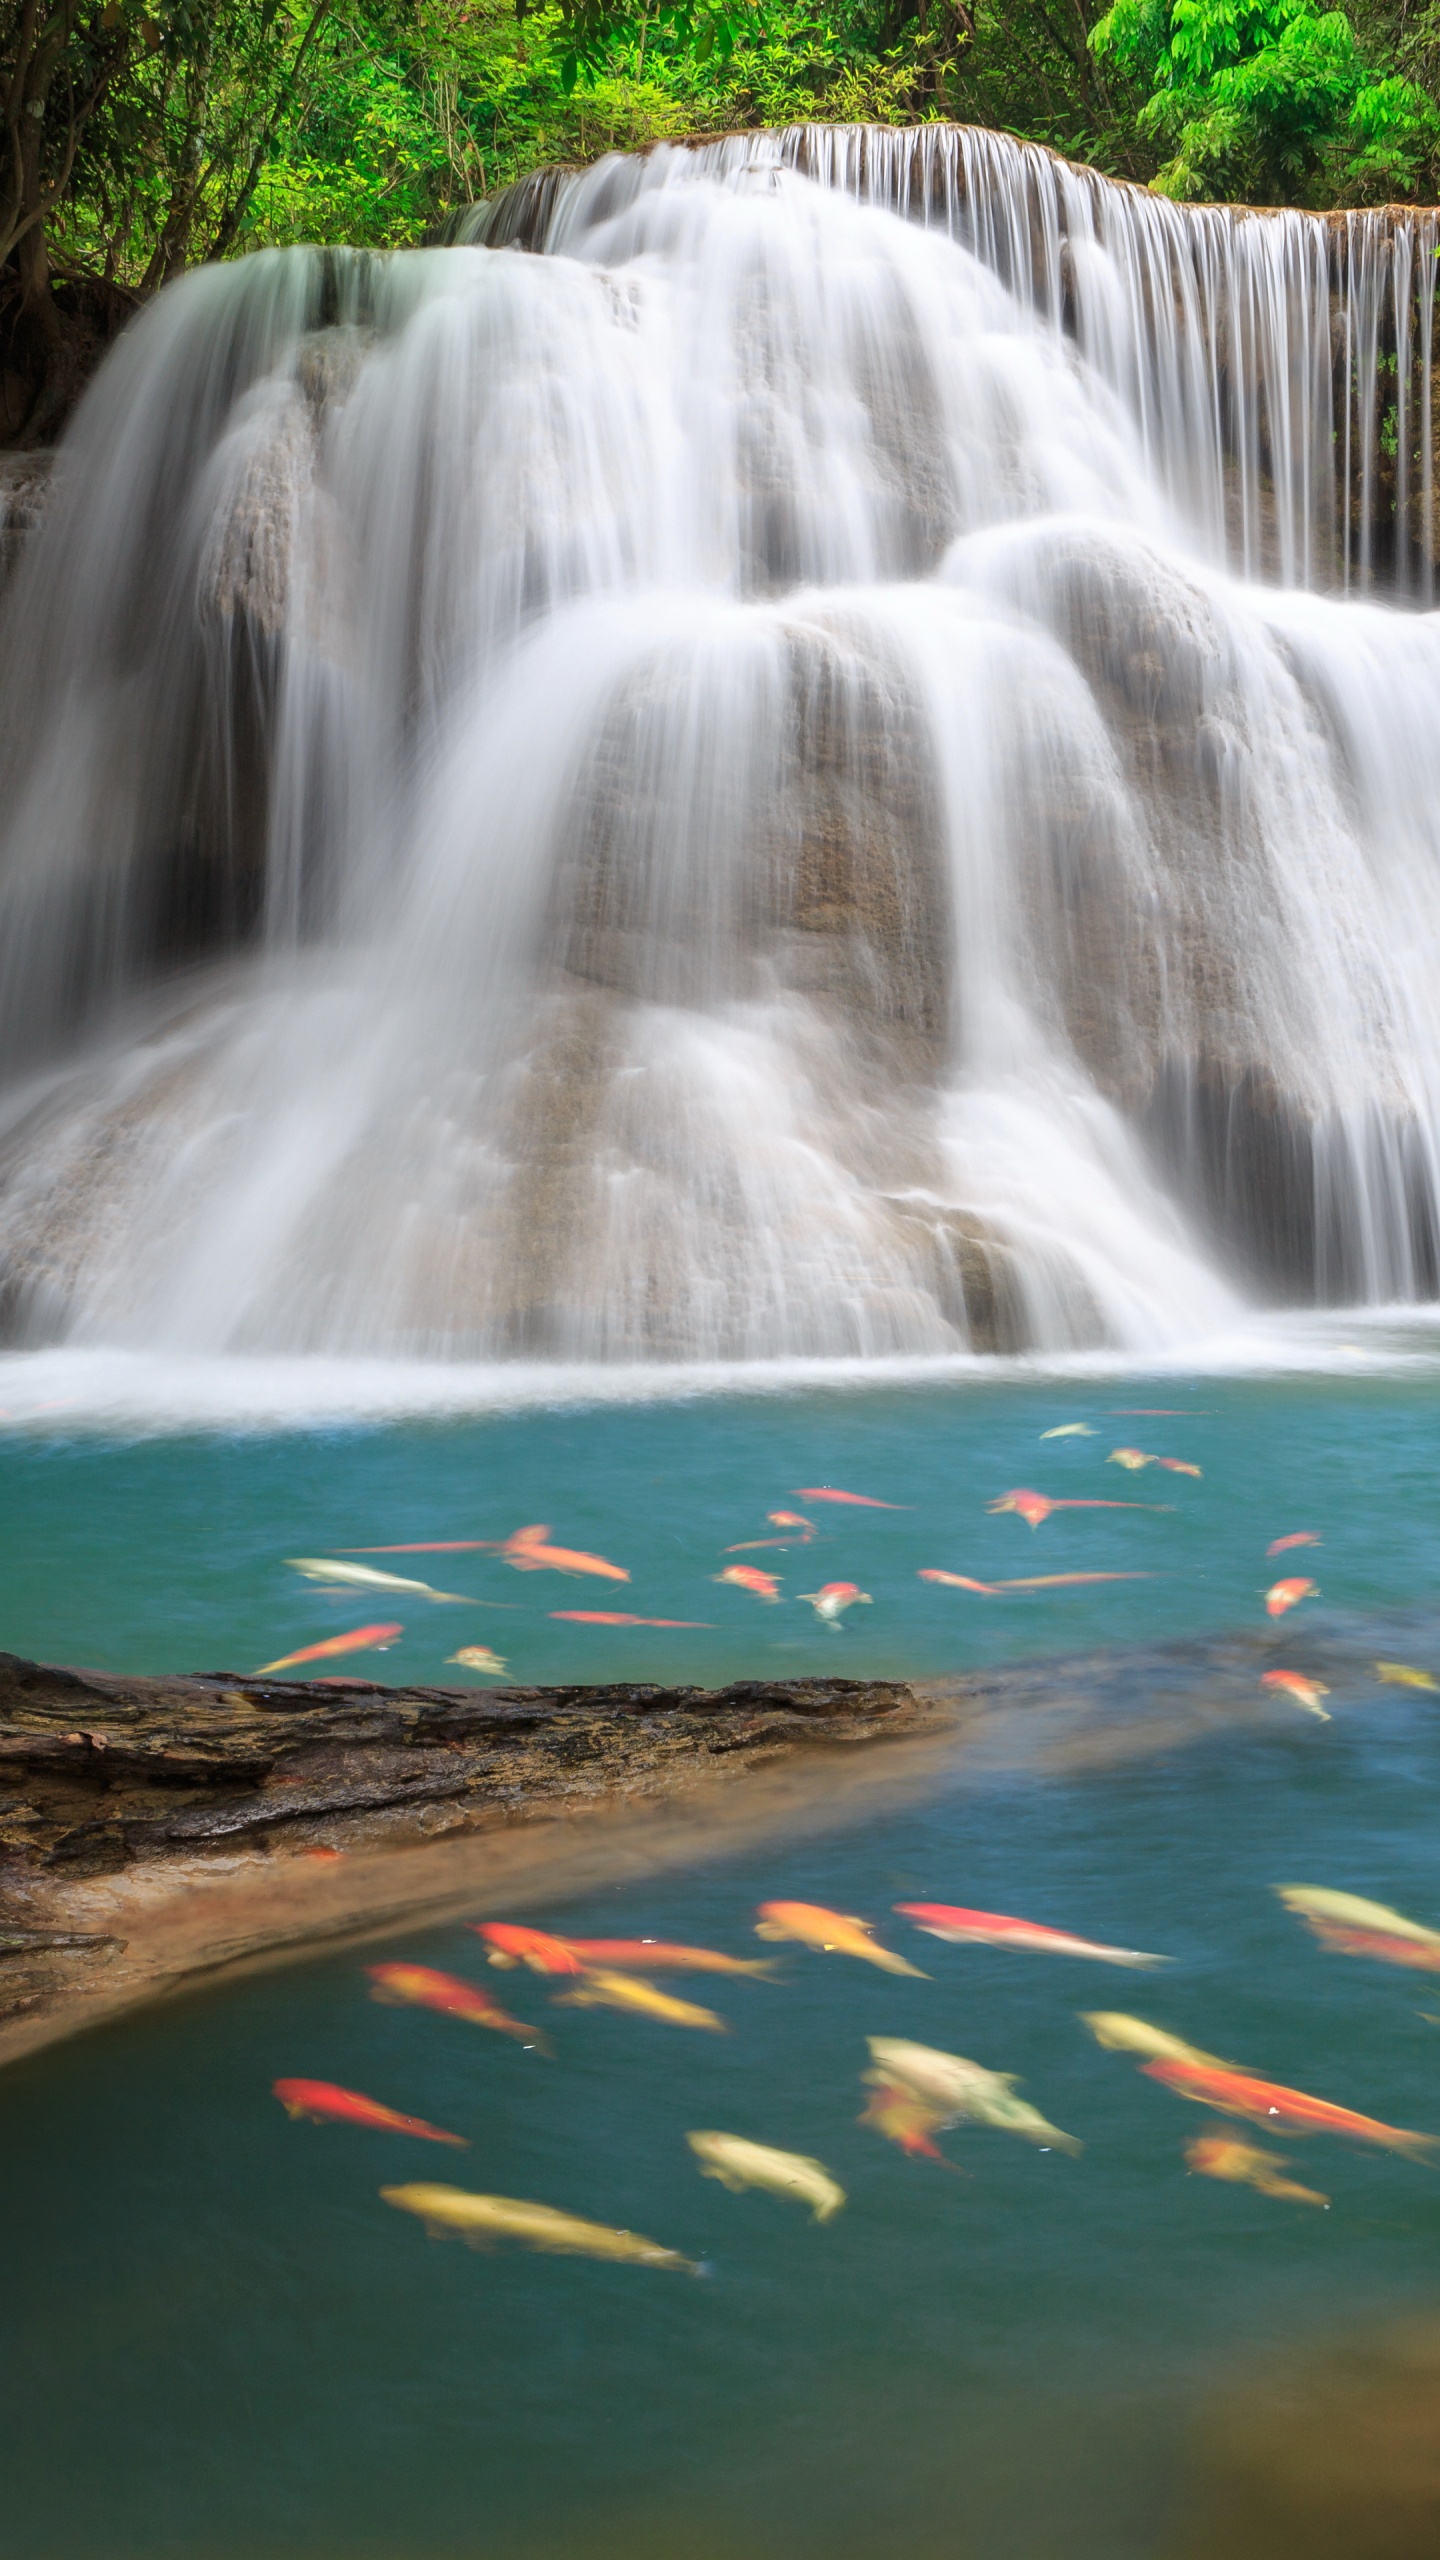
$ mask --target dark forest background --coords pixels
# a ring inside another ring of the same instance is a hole
[[[816,118],[907,123],[946,116],[1007,129],[1174,196],[1327,207],[1440,196],[1440,0],[1355,0],[1349,11],[1280,0],[1060,0],[539,0],[62,0],[0,0],[0,74],[6,105],[0,184],[0,441],[38,443],[52,436],[101,348],[139,304],[188,265],[270,244],[312,241],[399,246],[433,236],[455,210],[547,160],[578,161],[659,138]]]

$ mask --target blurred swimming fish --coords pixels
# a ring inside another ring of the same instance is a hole
[[[1172,1506],[1131,1503],[1120,1500],[1100,1498],[1049,1498],[1029,1488],[1017,1488],[989,1502],[986,1507],[989,1514],[1016,1513],[1034,1530],[1056,1511],[1075,1508],[1123,1508],[1156,1511],[1168,1510]]]
[[[1135,1447],[1123,1446],[1112,1449],[1105,1463],[1115,1463],[1131,1471],[1142,1470],[1155,1462],[1148,1454]]]
[[[1321,1720],[1331,1720],[1327,1711],[1319,1702],[1330,1693],[1326,1685],[1294,1671],[1281,1669],[1269,1671],[1261,1675],[1260,1686],[1292,1695],[1296,1702]]]
[[[1114,2012],[1079,2013],[1099,2044],[1107,2050],[1134,2052],[1148,2057],[1190,2062],[1199,2065],[1226,2068],[1219,2058],[1161,2028],[1135,2016]]]
[[[901,1506],[874,1498],[826,1486],[794,1489],[798,1498],[859,1507],[883,1508],[893,1510],[907,1509],[912,1506]]]
[[[713,1950],[651,1939],[584,1939],[556,1936],[512,1924],[475,1924],[476,1931],[491,1949],[490,1963],[506,1965],[524,1962],[537,1972],[574,1974],[595,1966],[709,1972],[730,1976],[774,1979],[774,1959],[744,1960]]]
[[[844,2206],[847,2194],[819,2160],[718,2131],[690,2131],[686,2142],[702,2165],[701,2175],[717,2180],[736,2194],[755,2187],[811,2206],[815,2222],[829,2222]]]
[[[724,1550],[727,1555],[775,1547],[787,1548],[793,1544],[808,1545],[816,1534],[815,1525],[801,1516],[782,1511],[775,1511],[766,1515],[770,1525],[783,1531],[794,1531],[802,1533],[798,1538],[786,1536],[741,1542]]]
[[[1188,2100],[1272,2129],[1277,2127],[1297,2135],[1328,2133],[1369,2143],[1430,2163],[1440,2154],[1440,2138],[1387,2125],[1349,2109],[1229,2066],[1201,2065],[1191,2061],[1158,2058],[1141,2064],[1144,2073]]]
[[[548,1613],[552,1620],[595,1625],[636,1626],[671,1628],[705,1628],[710,1622],[681,1621],[614,1612],[569,1610],[556,1610]]]
[[[914,2093],[891,2082],[879,2070],[862,2074],[862,2081],[872,2087],[872,2093],[858,2122],[880,2133],[909,2157],[924,2157],[953,2169],[933,2138],[947,2120],[943,2112]]]
[[[1321,1544],[1322,1540],[1317,1533],[1298,1532],[1287,1534],[1272,1541],[1265,1550],[1267,1558],[1299,1547]]]
[[[1184,2154],[1191,2171],[1219,2180],[1247,2184],[1265,2196],[1328,2208],[1331,2199],[1279,2174],[1285,2161],[1232,2137],[1200,2135],[1188,2142]]]
[[[1057,1426],[1043,1432],[1039,1436],[1042,1441],[1046,1441],[1075,1436],[1096,1436],[1093,1427],[1081,1422],[1077,1422],[1061,1426]]]
[[[717,1583],[731,1585],[748,1591],[765,1601],[774,1602],[779,1600],[778,1576],[761,1568],[735,1565],[730,1566],[711,1578]]]
[[[489,1922],[471,1925],[487,1947],[489,1964],[507,1970],[522,1964],[535,1973],[547,1976],[577,1976],[584,1970],[580,1959],[564,1939],[526,1925]]]
[[[728,2024],[713,2011],[677,1998],[639,1976],[614,1969],[586,1966],[576,1989],[558,1996],[555,2005],[612,2008],[649,2017],[657,2022],[727,2034]]]
[[[473,2246],[483,2248],[507,2238],[547,2253],[582,2255],[609,2262],[653,2266],[700,2275],[701,2266],[681,2254],[627,2230],[599,2224],[540,2203],[461,2190],[441,2184],[415,2183],[381,2188],[382,2201],[419,2217],[431,2237],[459,2236]]]
[[[1440,1689],[1440,1681],[1427,1672],[1401,1663],[1378,1661],[1374,1664],[1375,1676],[1386,1684],[1433,1692]]]
[[[549,1544],[549,1527],[542,1523],[517,1529],[508,1539],[495,1543],[494,1552],[519,1571],[551,1570],[574,1576],[589,1575],[625,1583],[631,1579],[630,1573],[605,1559],[587,1552],[570,1550]]]
[[[1313,1580],[1303,1577],[1289,1577],[1276,1581],[1265,1594],[1266,1613],[1273,1618],[1282,1615],[1309,1596],[1318,1594],[1318,1586]]]
[[[266,1664],[253,1676],[260,1677],[314,1660],[342,1655],[360,1649],[386,1649],[405,1632],[403,1626],[397,1622],[367,1625],[313,1644]]]
[[[796,1596],[814,1607],[818,1618],[832,1627],[835,1632],[841,1632],[840,1621],[845,1610],[856,1604],[871,1605],[871,1597],[852,1582],[839,1581],[825,1584],[818,1592]]]
[[[913,1920],[918,1928],[947,1943],[981,1945],[1089,1959],[1132,1968],[1149,1968],[1169,1961],[1166,1957],[1110,1946],[1021,1919],[962,1907],[930,1903],[895,1905],[896,1912]]]
[[[755,1933],[770,1941],[795,1941],[816,1951],[837,1952],[870,1962],[892,1974],[925,1978],[918,1969],[899,1956],[872,1942],[872,1924],[852,1915],[841,1915],[823,1907],[795,1901],[771,1901],[760,1905]]]
[[[1287,1908],[1303,1919],[1327,1949],[1349,1955],[1370,1957],[1412,1969],[1440,1971],[1440,1930],[1422,1926],[1390,1908],[1351,1894],[1322,1888],[1281,1886],[1274,1889]]]
[[[410,1594],[438,1602],[478,1605],[465,1596],[441,1592],[421,1581],[399,1576],[374,1568],[318,1558],[291,1558],[286,1561],[307,1579],[335,1585]]]
[[[988,1596],[999,1596],[1007,1592],[1096,1584],[1155,1577],[1149,1572],[1081,1572],[1035,1577],[1012,1578],[994,1582],[984,1582],[938,1569],[917,1569],[917,1578],[940,1584],[967,1589]]]
[[[488,1676],[503,1676],[508,1669],[507,1661],[492,1649],[483,1645],[466,1646],[446,1660]]]
[[[767,1513],[767,1519],[772,1526],[784,1529],[794,1529],[806,1532],[808,1537],[813,1537],[816,1533],[816,1525],[800,1515],[778,1510]]]
[[[550,2050],[542,2032],[511,2017],[482,1986],[428,1967],[394,1961],[365,1968],[373,1986],[372,1997],[388,2004],[423,2007],[500,2032],[539,2050]]]
[[[429,2140],[457,2147],[468,2147],[466,2139],[399,2112],[365,2096],[328,2082],[289,2077],[275,2081],[273,2091],[293,2120],[320,2123],[342,2123]]]
[[[1203,1471],[1199,1465],[1171,1457],[1161,1456],[1154,1461],[1164,1470],[1189,1476],[1196,1479],[1203,1479]]]
[[[964,2121],[1012,2133],[1044,2147],[1079,2153],[1083,2145],[1048,2122],[1038,2111],[1016,2095],[1017,2075],[993,2072],[967,2058],[901,2039],[871,2036],[866,2039],[878,2073],[888,2085],[910,2090],[922,2101],[943,2111],[944,2122]]]

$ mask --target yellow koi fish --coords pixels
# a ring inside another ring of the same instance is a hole
[[[899,1956],[872,1941],[872,1924],[852,1915],[841,1915],[822,1907],[800,1902],[776,1901],[761,1904],[755,1933],[770,1941],[795,1941],[816,1951],[841,1953],[872,1963],[893,1974],[925,1978],[920,1970]]]
[[[728,2034],[727,2023],[710,2009],[684,2001],[637,1975],[600,1968],[586,1969],[576,1989],[559,1996],[555,2004],[582,2007],[608,2007],[644,2015],[663,2023]]]
[[[1274,1888],[1284,1905],[1304,1921],[1327,1949],[1351,1955],[1372,1957],[1408,1968],[1440,1971],[1440,1931],[1416,1923],[1393,1909],[1347,1893],[1320,1888],[1287,1886]]]
[[[1219,2058],[1142,2019],[1126,2013],[1110,2012],[1079,2013],[1099,2044],[1107,2050],[1135,2052],[1148,2059],[1173,2060],[1211,2067],[1224,2067]]]
[[[1236,2138],[1220,2135],[1193,2137],[1186,2147],[1185,2156],[1190,2171],[1219,2180],[1247,2184],[1263,2195],[1274,2199],[1300,2202],[1328,2209],[1330,2198],[1279,2174],[1286,2162]]]
[[[703,2272],[697,2263],[636,2233],[590,2221],[540,2203],[467,2191],[440,2184],[421,2182],[380,2189],[382,2200],[421,2219],[430,2237],[460,2236],[471,2246],[484,2249],[507,2238],[546,2253],[583,2255],[605,2261],[668,2268],[697,2275]]]
[[[901,2039],[872,2037],[866,2039],[876,2067],[875,2078],[887,2087],[911,2091],[922,2103],[942,2110],[942,2122],[967,2122],[1013,2133],[1040,2146],[1078,2153],[1083,2145],[1051,2124],[1035,2109],[1016,2095],[1017,2075],[991,2071],[969,2059]]]
[[[736,2194],[755,2187],[811,2206],[815,2222],[828,2222],[845,2206],[846,2192],[818,2160],[717,2131],[691,2131],[685,2138],[702,2166],[702,2175],[716,2180]]]
[[[503,1677],[508,1669],[507,1661],[491,1648],[481,1645],[463,1647],[446,1661],[488,1676]]]
[[[1378,1661],[1373,1665],[1376,1677],[1386,1684],[1433,1692],[1440,1690],[1440,1681],[1427,1672],[1401,1663]]]

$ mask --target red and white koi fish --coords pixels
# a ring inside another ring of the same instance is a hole
[[[999,1596],[1008,1591],[1033,1590],[1121,1581],[1155,1577],[1148,1572],[1081,1572],[1035,1577],[1016,1578],[990,1583],[936,1569],[917,1569],[917,1578],[940,1584],[967,1589],[989,1596]]]
[[[1022,1919],[962,1907],[920,1903],[893,1906],[898,1913],[913,1920],[919,1929],[947,1943],[976,1944],[1094,1960],[1131,1968],[1148,1968],[1169,1961],[1165,1958],[1089,1940]]]
[[[625,1583],[632,1578],[628,1571],[599,1556],[582,1551],[573,1551],[549,1544],[549,1528],[544,1523],[520,1528],[494,1547],[494,1551],[519,1571],[551,1570],[574,1576],[590,1575]]]
[[[492,1648],[480,1644],[462,1648],[446,1660],[451,1663],[470,1669],[486,1676],[503,1677],[508,1667],[506,1659],[499,1656]]]
[[[1302,2202],[1328,2209],[1331,2199],[1279,2174],[1286,2162],[1234,2138],[1220,2135],[1194,2137],[1187,2145],[1184,2153],[1190,2171],[1222,2181],[1247,2184],[1263,2195],[1274,2199]]]
[[[1291,1577],[1278,1580],[1264,1595],[1267,1614],[1273,1618],[1284,1614],[1307,1597],[1318,1594],[1318,1586],[1313,1580],[1303,1577]]]
[[[547,1613],[552,1620],[594,1625],[659,1627],[666,1628],[690,1628],[705,1627],[709,1622],[681,1621],[614,1612],[570,1610],[557,1610]]]
[[[1317,1545],[1323,1542],[1317,1533],[1298,1532],[1287,1534],[1272,1541],[1265,1551],[1267,1558],[1303,1546]]]
[[[362,1649],[385,1650],[404,1633],[403,1625],[395,1622],[367,1625],[313,1644],[262,1666],[254,1676],[264,1676],[317,1659],[334,1657]]]
[[[842,1632],[839,1621],[846,1609],[857,1604],[871,1605],[871,1597],[852,1582],[839,1581],[825,1584],[816,1593],[797,1595],[798,1599],[814,1606],[818,1617],[836,1632]]]
[[[1396,2127],[1230,2066],[1203,2066],[1188,2060],[1157,2058],[1141,2064],[1141,2071],[1184,2098],[1271,2129],[1279,2128],[1294,2135],[1331,2134],[1373,2144],[1421,2161],[1432,2162],[1440,2151],[1440,2138]]]
[[[1171,1506],[1142,1504],[1099,1498],[1049,1498],[1027,1487],[1009,1491],[986,1505],[989,1514],[1016,1513],[1034,1530],[1055,1511],[1076,1508],[1123,1508],[1156,1511],[1168,1510]]]
[[[288,2077],[273,2083],[273,2093],[294,2121],[308,2120],[317,2123],[342,2123],[429,2140],[456,2147],[469,2147],[465,2138],[437,2128],[419,2118],[403,2114],[365,2096],[328,2082]]]
[[[868,1507],[898,1510],[911,1508],[882,1501],[875,1498],[826,1486],[795,1489],[797,1498],[858,1507]]]
[[[1393,1909],[1350,1894],[1327,1889],[1289,1886],[1274,1889],[1287,1908],[1301,1917],[1328,1950],[1355,1956],[1369,1957],[1413,1969],[1440,1971],[1440,1931],[1416,1923]]]
[[[763,1569],[747,1566],[729,1566],[711,1579],[718,1583],[731,1585],[750,1592],[764,1601],[775,1602],[779,1599],[778,1576]]]
[[[1293,1696],[1296,1702],[1321,1720],[1331,1720],[1327,1711],[1319,1702],[1330,1693],[1325,1685],[1295,1671],[1280,1669],[1262,1673],[1260,1686]]]
[[[538,1973],[575,1975],[589,1968],[679,1970],[774,1979],[774,1960],[742,1960],[717,1951],[656,1940],[562,1938],[515,1924],[490,1923],[473,1925],[490,1950],[489,1962],[507,1968],[522,1962]]]
[[[816,1951],[842,1953],[874,1964],[893,1974],[925,1978],[917,1968],[871,1939],[873,1924],[852,1915],[841,1915],[822,1907],[800,1902],[777,1901],[761,1904],[755,1933],[770,1941],[795,1941]]]
[[[482,1986],[431,1968],[405,1963],[385,1963],[365,1968],[374,1987],[371,1996],[388,2004],[422,2007],[506,2034],[544,2051],[549,2049],[542,2032],[511,2017]]]

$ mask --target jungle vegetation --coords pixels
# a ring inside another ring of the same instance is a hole
[[[1324,206],[1440,196],[1440,0],[1359,0],[1332,10],[1296,0],[984,0],[222,0],[0,0],[0,76],[6,107],[0,157],[0,438],[36,442],[53,434],[97,352],[135,307],[189,264],[302,240],[398,246],[433,236],[458,208],[548,160],[579,161],[660,138],[816,118],[900,123],[947,116],[1007,129],[1178,197]]]

